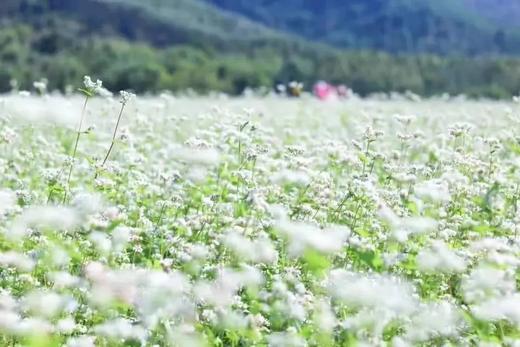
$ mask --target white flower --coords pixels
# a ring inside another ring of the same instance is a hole
[[[441,336],[449,337],[450,336],[455,336],[459,333],[463,326],[463,321],[462,316],[458,310],[452,303],[444,302],[433,303],[420,306],[419,312],[411,316],[411,321],[408,325],[408,328],[405,337],[408,340],[417,342],[420,341],[424,341]]]
[[[171,154],[174,159],[187,163],[208,166],[212,166],[218,164],[220,160],[220,156],[218,151],[214,149],[199,149],[195,148],[181,147],[173,150]]]
[[[68,299],[56,293],[37,290],[30,293],[24,297],[23,302],[25,309],[37,315],[41,316],[45,318],[50,318],[56,316],[59,312],[65,308],[68,303]]]
[[[278,258],[278,254],[271,241],[267,238],[262,238],[255,240],[251,240],[243,236],[236,232],[230,232],[224,236],[224,244],[239,256],[244,259],[259,263],[272,263],[276,262]]]
[[[124,105],[126,105],[131,99],[135,97],[135,94],[132,93],[127,91],[120,91],[120,97],[121,95],[120,103]]]
[[[123,226],[118,226],[113,230],[112,235],[112,247],[114,252],[121,252],[126,246],[131,239],[132,233],[130,228]]]
[[[67,317],[67,318],[60,319],[56,324],[56,328],[60,333],[65,334],[69,334],[73,332],[76,327],[76,325],[75,321],[71,317]]]
[[[18,239],[24,237],[27,233],[27,229],[31,227],[48,228],[58,230],[68,230],[74,227],[80,222],[76,211],[70,208],[54,206],[34,206],[24,211],[15,221],[10,230],[6,231],[6,236],[12,239]]]
[[[40,94],[44,94],[46,92],[47,88],[48,81],[45,79],[41,79],[43,80],[33,82],[33,86]]]
[[[477,303],[489,298],[497,297],[515,292],[516,286],[514,276],[503,270],[493,268],[489,266],[480,266],[475,269],[467,276],[463,278],[461,287],[465,298],[468,302]]]
[[[35,262],[30,258],[25,255],[18,253],[14,251],[8,251],[0,254],[0,265],[5,266],[12,266],[16,268],[21,271],[28,272],[32,271],[33,267],[35,266]]]
[[[4,310],[0,308],[0,332],[15,333],[18,328],[19,325],[21,321],[21,318],[19,314],[13,311],[9,310]]]
[[[102,81],[99,80],[99,79],[94,82],[92,80],[90,76],[84,76],[84,80],[83,82],[86,89],[90,92],[94,94],[96,94],[102,87]]]
[[[370,308],[387,310],[395,314],[407,314],[412,313],[418,303],[413,286],[400,278],[376,274],[372,275],[367,275],[351,272],[341,269],[335,269],[330,272],[328,280],[328,287],[332,296],[342,301],[346,304],[354,308],[361,308],[365,307]]]
[[[105,233],[101,232],[94,231],[89,235],[89,239],[94,245],[99,252],[103,255],[108,255],[112,247],[112,243],[108,236]]]
[[[454,252],[445,244],[441,241],[435,241],[428,250],[423,250],[418,254],[416,259],[418,268],[422,271],[431,272],[454,273],[465,271],[466,265],[465,260]]]
[[[290,332],[277,332],[273,333],[267,337],[269,347],[306,347],[307,345],[306,340],[294,333]]]
[[[300,185],[306,185],[310,183],[310,178],[308,174],[302,171],[290,170],[283,170],[276,173],[272,178],[273,182],[280,183],[288,183]]]
[[[446,183],[442,181],[438,180],[431,180],[416,184],[414,191],[417,196],[422,199],[427,200],[438,203],[444,203],[450,201],[451,195],[448,187]]]
[[[276,223],[276,228],[280,233],[288,238],[289,242],[289,247],[288,251],[290,255],[295,256],[302,255],[307,249],[311,249],[325,253],[336,253],[344,248],[350,235],[350,231],[348,227],[344,226],[331,226],[324,229],[320,229],[310,224],[299,222],[293,222],[286,220],[281,220]]]
[[[519,325],[520,323],[520,294],[515,294],[510,295],[488,300],[482,303],[472,306],[471,310],[475,316],[479,319],[487,321],[496,321],[504,319],[509,321],[514,324]]]
[[[127,340],[136,340],[140,341],[145,339],[147,333],[144,328],[136,324],[131,323],[129,320],[122,318],[118,318],[108,321],[107,321],[102,324],[95,326],[93,330],[98,334],[106,337]]]
[[[79,336],[77,337],[72,337],[68,339],[65,345],[67,347],[95,347],[95,342],[96,338],[93,336]]]

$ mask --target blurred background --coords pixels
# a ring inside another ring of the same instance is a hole
[[[102,79],[107,88],[113,90],[130,89],[136,92],[181,91],[190,89],[200,93],[212,91],[240,94],[247,88],[271,90],[278,85],[298,80],[309,90],[319,80],[346,85],[362,96],[377,92],[413,92],[421,95],[460,94],[477,97],[509,98],[520,93],[520,1],[516,0],[0,0],[0,92],[32,88],[34,80],[48,79],[48,90],[66,90],[70,85],[78,86],[85,74]]]

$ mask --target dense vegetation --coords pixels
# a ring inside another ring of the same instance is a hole
[[[509,97],[517,94],[520,89],[520,59],[503,57],[436,56],[427,54],[397,55],[371,51],[343,51],[273,31],[241,17],[224,12],[207,4],[193,0],[156,0],[144,3],[134,0],[71,1],[59,0],[36,1],[24,0],[8,0],[0,4],[0,91],[9,91],[16,79],[18,88],[30,88],[34,80],[49,79],[49,89],[63,89],[76,83],[85,74],[103,76],[106,86],[113,90],[130,89],[139,92],[168,89],[176,91],[192,88],[200,92],[218,90],[230,93],[240,93],[247,87],[269,87],[292,80],[303,81],[308,88],[318,79],[347,84],[360,94],[384,91],[411,91],[425,95],[440,94],[444,92],[496,97]]]
[[[85,78],[83,97],[7,95],[0,102],[0,267],[0,346],[35,347],[340,347],[520,346],[519,140],[520,122],[518,106],[508,101],[447,101],[359,100],[324,103],[314,99],[290,100],[278,97],[219,98],[137,97],[122,92],[121,99],[93,97],[103,83]]]
[[[517,18],[520,14],[520,7],[510,0],[495,1],[481,0],[347,0],[273,0],[269,1],[233,0],[204,0],[225,9],[242,14],[254,20],[282,30],[343,47],[413,53],[422,52],[441,54],[462,53],[460,54],[520,53],[520,29],[517,24],[507,18]]]

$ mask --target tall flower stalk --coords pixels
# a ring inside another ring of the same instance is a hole
[[[126,105],[131,98],[135,96],[135,95],[129,92],[125,91],[121,91],[120,93],[121,97],[120,104],[121,102],[121,107],[113,134],[111,144],[107,152],[101,165],[101,167],[103,167],[108,159],[111,153],[116,141],[117,133],[124,110]]]
[[[79,142],[85,117],[88,101],[98,92],[102,89],[102,81],[98,80],[94,83],[89,76],[84,76],[84,88],[79,89],[85,96],[85,100],[83,106],[80,119],[76,133],[76,138],[74,147],[73,152],[71,157],[71,161],[66,183],[64,195],[63,200],[64,203],[67,198],[67,194],[70,188],[70,181],[74,167]]]

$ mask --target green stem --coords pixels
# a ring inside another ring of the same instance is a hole
[[[70,181],[75,162],[78,145],[81,133],[81,131],[85,116],[87,104],[89,99],[89,96],[87,95],[84,103],[78,128],[77,130],[77,134],[75,144],[72,155],[72,160],[68,175],[63,201],[63,203],[65,202],[67,197],[67,193],[70,187]]]
[[[114,130],[111,144],[109,148],[103,161],[101,166],[105,166],[104,165],[108,159],[114,146],[118,128],[121,120],[125,105],[123,102],[118,116],[118,117],[116,125]]]

